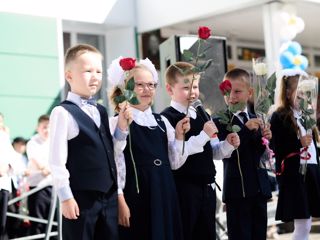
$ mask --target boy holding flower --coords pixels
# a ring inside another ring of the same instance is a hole
[[[235,133],[231,133],[227,136],[225,136],[226,140],[221,142],[216,137],[217,128],[211,120],[205,122],[200,113],[196,112],[195,108],[189,107],[190,103],[198,99],[199,95],[199,84],[200,74],[192,74],[193,65],[185,62],[178,62],[169,67],[166,72],[166,89],[171,98],[171,106],[165,109],[161,114],[167,118],[172,126],[175,127],[179,121],[185,117],[187,111],[189,114],[191,128],[189,132],[185,134],[185,139],[194,149],[198,149],[196,154],[190,155],[182,166],[173,171],[179,199],[182,218],[183,231],[185,240],[197,239],[206,240],[216,240],[215,223],[216,197],[214,188],[215,176],[215,167],[212,159],[221,159],[230,156],[233,150],[239,146],[239,136]],[[206,113],[209,119],[211,117]]]
[[[223,139],[232,131],[237,131],[240,138],[241,144],[237,150],[233,152],[231,156],[223,159],[224,167],[223,201],[226,203],[228,236],[230,240],[265,240],[267,228],[267,201],[271,196],[270,185],[268,179],[267,171],[259,159],[265,151],[265,147],[262,143],[262,138],[271,139],[271,132],[269,126],[262,126],[262,121],[248,111],[246,106],[253,92],[250,86],[250,76],[248,72],[242,69],[237,68],[225,73],[224,80],[220,85],[220,89],[225,97],[228,109],[225,113],[230,117],[227,124],[222,118],[214,119],[219,131],[218,136]]]

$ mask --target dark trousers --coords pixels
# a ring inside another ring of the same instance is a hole
[[[53,187],[49,186],[29,196],[28,201],[29,216],[47,220],[49,216],[50,207],[51,203],[52,188]],[[36,234],[45,233],[46,228],[46,224],[44,224],[36,222],[31,222],[31,227],[30,232],[32,235]],[[33,189],[32,187],[29,189]]]
[[[211,185],[205,184],[200,184],[188,183],[176,181],[177,190],[178,194],[181,212],[184,238],[186,240],[215,240],[216,238],[215,213],[216,211],[216,194]]]
[[[62,224],[62,230],[63,240],[118,240],[118,203],[117,192],[113,190],[112,192],[107,194],[98,192],[88,191],[73,191],[74,198],[76,200],[80,210],[80,215],[77,220],[73,220],[67,219],[63,217]]]
[[[4,189],[0,190],[0,240],[6,239],[6,221],[7,215],[6,217],[8,203],[9,193],[7,190],[2,190]]]
[[[227,222],[228,234],[229,240],[266,240],[267,222],[267,199],[259,194],[258,196],[246,198],[239,198],[230,200],[226,202]]]

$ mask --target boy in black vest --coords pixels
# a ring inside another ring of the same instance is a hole
[[[211,186],[215,181],[215,167],[212,159],[220,159],[230,156],[233,150],[240,145],[238,134],[232,133],[226,137],[227,141],[220,142],[216,137],[217,128],[211,120],[205,122],[200,115],[196,112],[194,108],[189,107],[190,122],[191,128],[189,132],[185,134],[185,140],[188,141],[193,148],[202,148],[202,151],[189,156],[183,166],[178,169],[173,171],[180,204],[183,225],[184,239],[189,240],[197,239],[206,240],[216,240],[215,221],[216,199],[215,188]],[[171,97],[171,106],[165,109],[161,114],[167,118],[174,128],[178,121],[182,119],[186,116],[186,111],[189,103],[199,98],[199,75],[197,74],[191,88],[191,84],[193,75],[190,71],[194,66],[185,62],[178,62],[169,67],[166,72],[166,88],[168,93]]]
[[[65,77],[71,88],[66,100],[52,110],[50,121],[50,147],[49,160],[55,187],[61,202],[63,218],[62,227],[63,240],[84,239],[88,240],[95,239],[118,239],[117,225],[117,191],[116,168],[114,158],[114,151],[121,151],[121,143],[125,144],[126,135],[127,118],[126,109],[120,110],[118,125],[114,132],[114,140],[111,134],[106,110],[103,106],[95,103],[92,97],[100,90],[102,79],[102,55],[97,49],[89,45],[81,44],[68,49],[65,59]]]
[[[248,72],[242,69],[236,68],[226,73],[224,80],[229,80],[232,87],[229,96],[224,98],[229,106],[244,102],[244,109],[240,109],[235,113],[232,121],[232,125],[238,125],[241,129],[238,133],[240,138],[241,144],[237,150],[239,155],[234,151],[230,157],[223,159],[224,167],[223,201],[226,205],[227,217],[228,236],[230,240],[265,240],[267,229],[267,199],[271,198],[270,184],[268,178],[267,171],[260,159],[265,150],[265,146],[262,143],[262,136],[271,140],[271,133],[270,129],[267,125],[261,129],[262,121],[253,114],[249,112],[246,105],[253,93],[250,83],[250,76]],[[218,119],[214,119],[219,131],[218,136],[222,138],[229,134],[225,124],[221,124]]]

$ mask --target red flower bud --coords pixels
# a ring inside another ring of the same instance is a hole
[[[230,80],[224,80],[224,81],[220,83],[219,88],[221,92],[224,96],[230,94],[230,92],[232,88],[232,86]]]
[[[130,70],[135,67],[135,63],[136,59],[132,58],[122,58],[119,62],[120,65],[124,71],[126,71]]]
[[[211,29],[205,26],[201,26],[200,28],[199,26],[198,33],[199,38],[204,39],[208,39],[210,37],[211,33]]]

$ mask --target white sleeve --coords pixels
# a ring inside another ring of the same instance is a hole
[[[69,123],[71,116],[63,107],[59,106],[54,108],[50,116],[50,122],[49,129],[50,133],[49,144],[49,163],[51,170],[53,181],[54,186],[57,190],[60,200],[63,201],[69,199],[73,197],[69,183],[69,179],[70,175],[66,167],[67,158],[68,150],[68,137],[70,137],[68,133],[70,128]]]
[[[126,146],[126,140],[122,141],[117,140],[114,136],[118,120],[118,116],[109,118],[109,120],[110,130],[113,137],[114,149],[114,156],[117,169],[118,192],[118,194],[122,194],[125,186],[126,172],[125,158],[123,152]]]
[[[193,154],[198,153],[203,151],[203,147],[206,143],[210,139],[207,134],[203,131],[197,136],[193,136],[186,141],[185,142],[184,151],[182,155],[183,147],[183,141],[181,140],[177,140],[175,137],[175,130],[169,122],[168,119],[163,116],[161,116],[166,126],[167,131],[168,145],[168,151],[170,164],[172,169],[175,170],[181,167],[185,162],[188,156]]]
[[[213,158],[216,160],[221,160],[225,158],[229,158],[231,155],[234,149],[235,149],[233,145],[230,144],[227,140],[221,141],[219,141],[218,137],[211,139],[210,143],[213,151]]]

